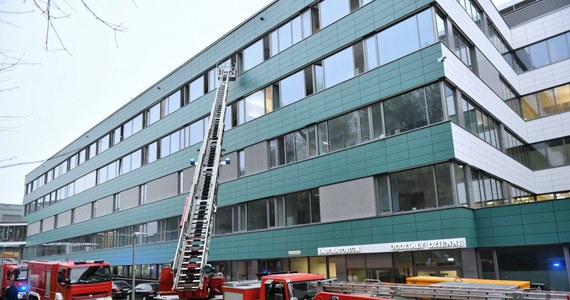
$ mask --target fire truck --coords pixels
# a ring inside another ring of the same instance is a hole
[[[0,280],[0,299],[4,299],[3,295],[7,287],[13,284],[18,291],[18,299],[22,299],[26,298],[28,290],[27,273],[27,263],[21,262],[10,261],[0,265],[0,273],[2,277]]]
[[[29,292],[28,300],[81,300],[85,299],[112,300],[112,292],[111,271],[108,263],[103,261],[64,261],[30,261],[28,264],[28,270]]]

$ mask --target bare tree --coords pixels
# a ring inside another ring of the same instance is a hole
[[[69,52],[63,40],[58,31],[56,22],[62,19],[70,18],[71,16],[68,10],[75,10],[71,4],[67,1],[62,1],[68,8],[64,8],[57,0],[32,0],[34,5],[46,19],[45,49],[49,51],[49,43],[50,33],[54,34],[60,45],[62,50]],[[115,42],[118,47],[117,38],[117,32],[126,32],[128,28],[121,23],[118,24],[110,22],[100,17],[91,7],[85,0],[77,0],[96,20],[112,30],[115,36]]]

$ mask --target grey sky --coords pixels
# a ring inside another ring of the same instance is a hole
[[[48,45],[49,51],[45,51],[46,21],[33,6],[33,1],[0,0],[0,11],[36,11],[23,14],[0,14],[0,49],[16,57],[23,55],[24,60],[35,65],[20,65],[13,71],[0,73],[0,90],[18,87],[14,90],[0,92],[0,116],[23,116],[19,118],[0,118],[0,203],[22,204],[24,193],[24,176],[40,164],[32,164],[3,168],[3,166],[47,159],[143,91],[249,17],[271,2],[271,0],[240,1],[232,0],[166,0],[162,1],[140,0],[109,0],[87,1],[102,19],[115,23],[122,23],[129,28],[127,32],[117,34],[117,48],[113,31],[97,21],[86,10],[78,0],[58,1],[71,16],[56,22],[59,34],[70,53],[55,49],[62,48],[51,31]]]

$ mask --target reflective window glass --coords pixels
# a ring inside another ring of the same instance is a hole
[[[567,160],[566,153],[564,147],[563,139],[557,139],[546,142],[547,147],[547,151],[548,163],[549,167],[557,167],[562,166],[567,164]]]
[[[268,215],[267,200],[260,200],[247,203],[247,230],[253,230],[264,229],[268,227]]]
[[[554,89],[558,111],[561,112],[569,111],[570,109],[570,85],[566,84],[568,85],[561,86]]]
[[[453,194],[451,186],[452,180],[451,181],[450,163],[444,163],[443,164],[439,164],[435,166],[435,170],[437,189],[438,207],[449,206],[454,205],[454,201]]]
[[[386,133],[388,136],[401,133],[412,129],[428,125],[427,114],[427,110],[424,98],[424,89],[419,89],[385,101],[384,104],[384,113],[386,129]]]
[[[557,113],[557,107],[554,100],[554,95],[552,90],[546,90],[538,93],[537,93],[540,112],[541,116],[546,116],[551,115]]]
[[[263,40],[260,40],[243,50],[243,70],[246,71],[263,62],[264,61],[263,48]]]
[[[543,143],[538,143],[530,145],[530,157],[532,162],[533,170],[537,170],[544,169],[548,168],[548,164],[546,150],[546,143],[542,142]]]
[[[372,121],[374,134],[374,138],[378,138],[382,135],[384,135],[383,127],[383,123],[382,112],[381,103],[377,103],[372,106]]]
[[[287,164],[289,164],[295,162],[295,138],[294,133],[292,133],[284,136],[285,162]]]
[[[273,56],[279,53],[279,34],[277,29],[269,34],[270,46],[271,56]]]
[[[379,212],[382,213],[389,213],[390,211],[390,197],[388,189],[388,186],[387,175],[383,175],[379,177],[378,178],[378,184],[379,206]]]
[[[338,20],[344,16],[350,13],[349,1],[345,0],[326,0],[319,3],[320,19],[320,24],[321,28],[324,28]]]
[[[291,24],[292,23],[288,22],[287,23],[283,25],[278,29],[279,37],[279,51],[282,51],[288,48],[292,45],[292,33]]]
[[[180,131],[176,131],[170,135],[170,144],[171,148],[170,152],[171,154],[179,151],[180,149]]]
[[[366,64],[366,70],[370,70],[375,68],[379,66],[378,57],[378,53],[377,49],[376,36],[371,37],[364,40],[364,45]]]
[[[304,81],[305,83],[304,75],[304,71],[300,71],[280,81],[280,91],[281,93],[280,98],[282,107],[288,105],[297,101],[305,97],[305,90]]]
[[[432,9],[429,9],[422,12],[417,15],[417,19],[419,31],[420,47],[421,48],[431,45],[435,42],[435,33],[434,26]]]
[[[257,118],[264,115],[265,111],[265,106],[264,108],[265,101],[264,92],[265,91],[261,90],[245,98],[245,121],[247,122]]]
[[[154,142],[150,144],[149,144],[147,148],[146,159],[148,164],[149,163],[156,161],[158,156],[158,142]]]
[[[562,60],[568,59],[570,56],[568,45],[565,35],[559,35],[548,40],[548,47],[550,56],[551,64]]]
[[[216,233],[218,234],[231,233],[232,231],[232,208],[231,206],[229,207],[220,207],[216,212]]]
[[[189,87],[190,93],[190,98],[189,96],[190,102],[191,102],[204,95],[204,78],[205,77],[201,76],[200,77],[191,82]]]
[[[306,38],[312,34],[312,24],[311,11],[309,10],[307,10],[301,14],[302,26],[302,30],[303,38]]]
[[[323,60],[324,72],[325,87],[328,88],[353,77],[354,73],[353,48],[349,47]]]
[[[331,151],[334,151],[344,149],[356,145],[359,141],[358,136],[359,138],[358,115],[356,111],[335,118],[327,122],[329,128],[328,132],[330,145],[329,146]]]
[[[285,195],[285,202],[286,224],[288,226],[311,223],[311,219],[310,210],[311,212],[310,204],[309,193],[310,192],[306,191]]]
[[[131,154],[131,170],[133,170],[137,169],[141,166],[142,162],[142,150],[140,149]]]
[[[181,107],[181,91],[179,90],[176,92],[168,97],[168,114],[172,113],[177,110]]]
[[[541,43],[534,44],[530,46],[529,46],[533,68],[538,68],[546,65],[550,63],[549,58],[549,56],[546,42],[539,42]]]
[[[134,118],[132,120],[132,134],[139,132],[143,127],[143,116],[141,113]]]
[[[304,160],[305,159],[309,157],[309,151],[308,153],[309,147],[309,138],[308,134],[307,129],[303,129],[294,133],[296,161]]]
[[[536,94],[531,94],[533,95],[528,95],[521,98],[522,111],[524,120],[530,120],[535,119],[540,117],[540,115],[538,107],[538,100]]]
[[[160,120],[160,103],[157,103],[157,104],[150,108],[147,112],[147,126],[148,126],[154,123],[159,120]]]
[[[163,158],[169,155],[170,155],[170,138],[168,135],[160,140],[160,145],[159,158]]]
[[[390,175],[393,212],[406,211],[410,211],[427,208],[436,207],[436,198],[433,169],[432,165],[420,168],[396,173]]]
[[[292,43],[295,44],[299,42],[299,41],[303,39],[303,34],[302,21],[301,16],[298,16],[291,21],[292,35]]]
[[[198,120],[198,121],[191,124],[190,127],[190,145],[193,145],[203,141],[204,135],[204,120]]]
[[[378,45],[380,60],[380,65],[383,65],[417,50],[420,48],[419,42],[418,27],[415,15],[414,16],[390,27],[378,34]]]
[[[438,83],[427,86],[425,89],[429,122],[431,124],[443,121],[443,113],[444,115],[440,84]]]

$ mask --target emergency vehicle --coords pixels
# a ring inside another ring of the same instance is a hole
[[[2,277],[0,280],[0,299],[2,299],[6,288],[12,284],[17,288],[18,292],[18,299],[26,299],[28,290],[27,273],[27,263],[23,262],[9,261],[3,263],[0,267],[0,273]]]
[[[81,300],[85,299],[112,300],[112,283],[110,267],[108,263],[103,261],[38,261],[28,261],[29,300]]]

